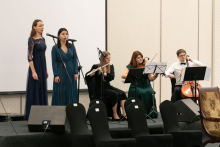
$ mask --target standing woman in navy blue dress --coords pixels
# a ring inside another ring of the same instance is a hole
[[[55,44],[54,47],[53,45],[51,56],[52,54],[52,64],[54,76],[53,88],[52,103],[51,105],[67,105],[72,102],[77,102],[78,100],[77,83],[78,73],[78,69],[77,71],[78,64],[74,46],[73,46],[67,41],[68,37],[68,33],[67,29],[63,28],[60,28],[58,32],[58,37],[61,39],[57,41],[58,50]],[[62,58],[65,63],[68,73],[72,82],[72,84],[70,81],[66,71],[64,67],[62,73],[62,61],[60,57],[59,52],[60,52]],[[63,78],[63,83],[62,81]]]
[[[29,115],[31,107],[31,105],[48,105],[47,86],[47,81],[48,75],[47,71],[45,54],[46,48],[45,40],[42,36],[43,31],[44,29],[44,25],[42,21],[40,20],[35,20],[32,25],[32,28],[30,36],[28,42],[28,57],[29,65],[27,82],[26,93],[26,101],[24,119],[27,120],[29,119]]]

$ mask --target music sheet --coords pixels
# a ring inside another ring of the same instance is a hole
[[[145,70],[144,70],[143,74],[154,73],[164,73],[166,69],[167,65],[167,62],[147,62],[145,66]]]

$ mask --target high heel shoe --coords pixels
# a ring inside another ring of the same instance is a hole
[[[126,119],[127,116],[124,116],[122,115],[120,119],[122,121],[127,121],[127,117]]]
[[[116,119],[113,117],[112,116],[112,121],[120,121],[120,119]]]

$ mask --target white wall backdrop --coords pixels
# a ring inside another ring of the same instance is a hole
[[[218,0],[213,0],[214,4],[213,9],[213,61],[212,59],[213,63],[213,86],[219,86],[220,88],[220,75],[219,77],[220,73],[220,1]]]
[[[27,58],[27,48],[28,38],[30,34],[32,23],[35,19],[41,19],[45,26],[43,36],[46,40],[47,50],[46,49],[47,68],[49,73],[48,84],[48,90],[52,90],[53,80],[53,76],[51,58],[51,49],[54,44],[52,38],[46,36],[46,32],[57,36],[58,29],[66,27],[69,33],[69,38],[78,40],[75,44],[80,61],[83,68],[84,74],[91,68],[92,64],[97,63],[98,61],[97,46],[102,50],[105,50],[105,0],[62,0],[64,1],[44,0],[33,1],[27,0],[20,0],[18,1],[14,0],[12,1],[0,1],[0,12],[1,24],[0,31],[2,35],[0,37],[1,42],[0,55],[0,78],[1,76],[0,85],[0,92],[5,91],[26,91],[26,87],[27,71],[29,66]],[[81,77],[81,89],[88,89]]]
[[[162,14],[162,23],[161,30],[162,28],[161,52],[162,56],[161,60],[168,63],[168,68],[170,67],[172,63],[178,61],[177,57],[176,52],[179,49],[185,49],[190,57],[197,60],[198,58],[198,1],[184,0],[179,0],[175,1],[171,0],[164,0],[166,1],[162,1],[162,10],[161,8]],[[171,95],[171,83],[169,78],[163,78],[161,82],[161,88],[162,86],[161,93],[162,93],[161,97],[161,101],[163,101],[167,99],[170,99]]]
[[[213,24],[212,19],[212,0],[199,0],[199,51],[198,55],[199,59],[202,63],[208,67],[213,68],[212,65],[212,57],[213,53],[212,42],[213,41],[212,34],[213,36],[212,26]],[[211,77],[209,81],[201,81],[200,84],[204,87],[208,87],[212,86],[212,81],[213,77]]]
[[[107,4],[108,6],[108,49],[112,55],[112,59],[116,60],[115,66],[116,72],[116,77],[112,84],[126,91],[128,90],[129,84],[126,85],[121,82],[121,75],[125,68],[125,67],[129,62],[133,51],[138,50],[142,52],[146,56],[152,58],[156,52],[159,56],[154,59],[154,61],[168,62],[168,67],[173,63],[177,61],[176,51],[181,48],[185,49],[191,58],[201,61],[206,66],[212,68],[212,76],[209,81],[200,82],[203,87],[220,86],[220,66],[219,62],[220,50],[220,1],[216,0],[140,0],[109,0]],[[170,100],[171,96],[171,86],[170,79],[162,77],[164,78],[158,78],[155,82],[155,87],[157,103],[157,108],[161,102],[165,100]]]
[[[107,16],[108,28],[108,41],[108,50],[112,56],[112,61],[114,61],[115,72],[116,76],[114,81],[110,82],[115,86],[127,92],[130,84],[125,84],[121,82],[121,76],[126,67],[129,63],[133,52],[137,50],[141,51],[144,57],[149,57],[151,61],[153,57],[157,54],[154,60],[154,62],[160,61],[160,0],[138,0],[138,2],[134,0],[108,0],[108,7],[107,11],[108,17]],[[160,94],[160,80],[154,81],[157,101],[158,105],[160,101]]]

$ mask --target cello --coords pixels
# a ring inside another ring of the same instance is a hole
[[[195,81],[184,81],[183,85],[182,83],[181,93],[181,97],[184,99],[189,98],[193,99],[195,96],[194,97],[195,93],[195,89],[196,91],[196,100],[198,100],[199,94],[198,87],[201,87],[201,85],[197,83],[196,84],[196,88],[195,85]],[[186,58],[187,67],[189,67],[189,64],[187,59]],[[182,76],[182,73],[183,69],[182,69],[181,74]],[[189,57],[188,54],[187,57]]]

